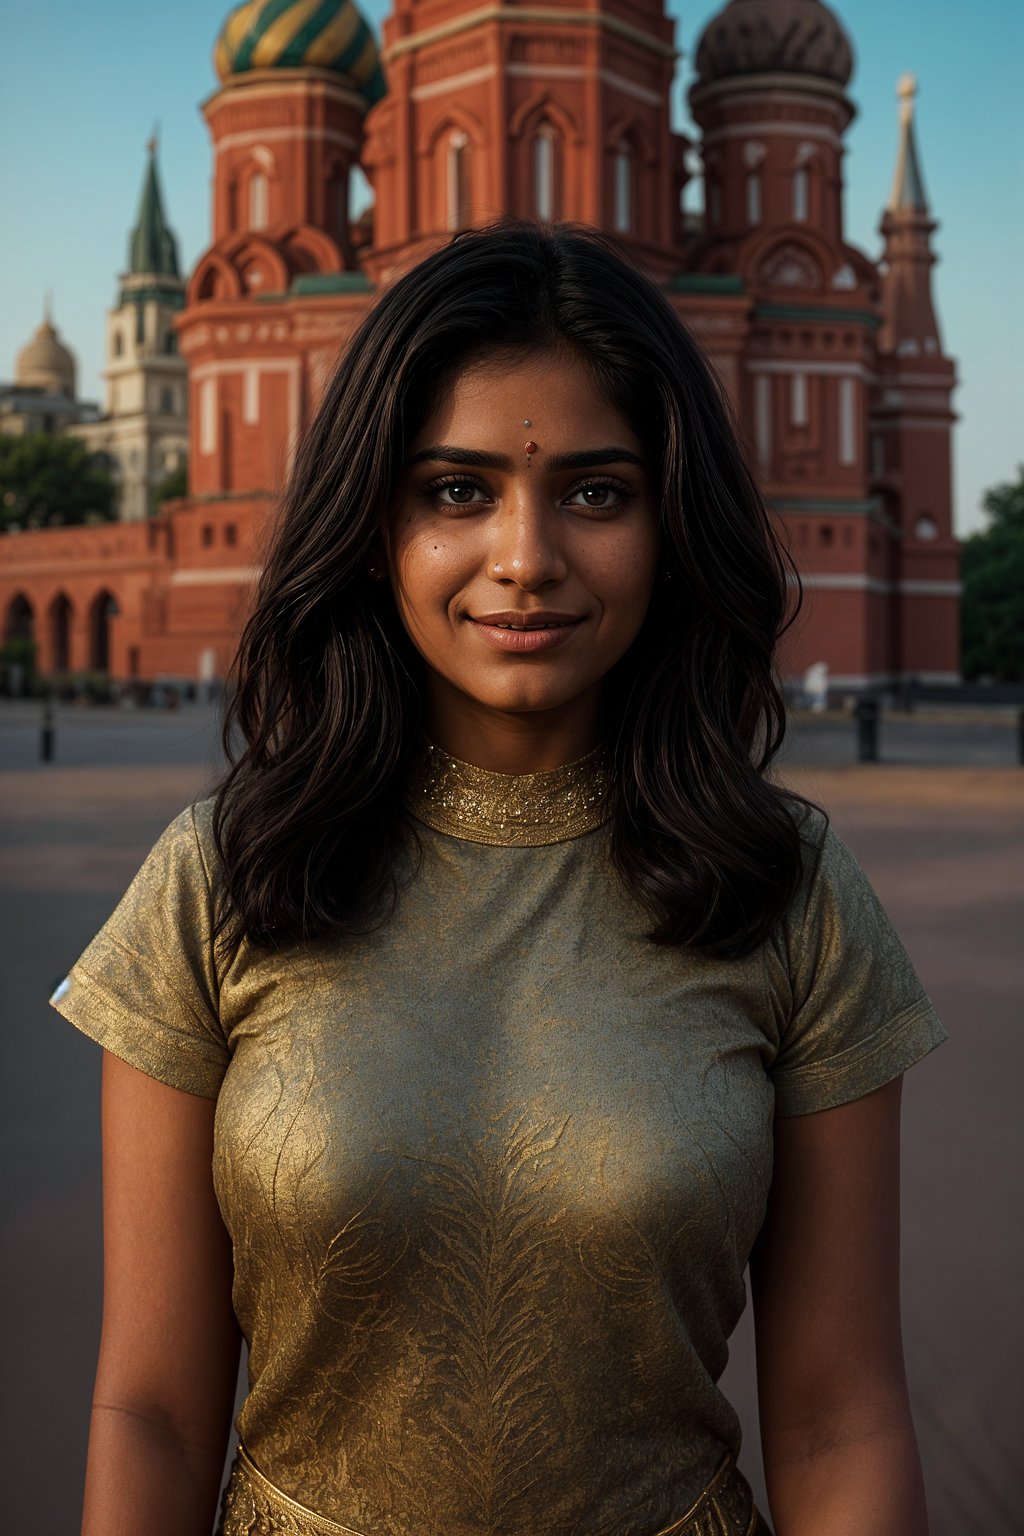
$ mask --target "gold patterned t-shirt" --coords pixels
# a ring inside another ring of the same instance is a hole
[[[210,933],[219,887],[209,799],[183,811],[161,836],[116,910],[51,999],[69,1021],[143,1072],[191,1093],[217,1098],[213,1178],[234,1254],[234,1306],[249,1349],[249,1389],[237,1423],[248,1456],[277,1489],[331,1521],[377,1536],[644,1536],[679,1518],[740,1441],[737,1417],[717,1386],[745,1299],[744,1268],[762,1222],[772,1176],[773,1117],[812,1113],[860,1097],[899,1075],[945,1036],[904,948],[854,857],[817,812],[806,817],[803,884],[774,935],[745,959],[650,943],[649,919],[610,864],[607,781],[601,753],[549,773],[511,777],[468,767],[427,745],[408,793],[412,835],[396,912],[362,937],[268,951],[246,944],[216,964]]]

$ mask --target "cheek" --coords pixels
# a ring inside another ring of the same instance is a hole
[[[419,532],[413,536],[397,539],[394,549],[394,562],[400,607],[409,617],[427,623],[438,615],[463,585],[467,574],[467,554],[461,542],[439,530]]]
[[[602,601],[607,617],[623,623],[639,623],[646,612],[655,582],[657,563],[657,546],[650,540],[624,538],[610,540],[604,546],[589,553],[586,578],[593,591]]]

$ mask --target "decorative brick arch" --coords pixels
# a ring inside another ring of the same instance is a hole
[[[615,118],[610,124],[605,136],[605,149],[614,151],[623,140],[629,143],[638,151],[644,164],[652,166],[657,162],[657,151],[656,146],[643,120],[636,113],[624,113]]]
[[[256,293],[285,292],[290,285],[290,274],[287,263],[280,249],[276,244],[257,234],[246,234],[237,242],[228,247],[226,253],[238,273],[242,290]]]
[[[242,297],[242,286],[239,273],[220,251],[209,251],[199,261],[188,287],[187,304],[193,305],[211,301],[235,301]]]
[[[529,136],[543,120],[548,120],[560,131],[567,145],[578,147],[582,142],[581,130],[574,116],[561,102],[547,90],[535,94],[520,104],[512,115],[509,125],[509,138],[516,139]]]
[[[277,170],[277,164],[274,154],[265,146],[260,145],[253,148],[232,175],[228,190],[231,229],[239,232],[267,228],[273,221],[273,185]],[[256,177],[262,177],[266,185],[266,202],[265,215],[260,223],[254,223],[251,205],[253,183]]]
[[[754,290],[784,294],[788,291],[800,295],[823,294],[827,291],[831,274],[838,263],[838,254],[830,243],[811,229],[799,224],[761,230],[745,243],[738,265],[744,280]]]
[[[289,269],[295,273],[336,272],[343,269],[342,253],[336,241],[310,225],[296,226],[282,238],[281,248]]]
[[[472,222],[474,209],[481,203],[480,191],[484,177],[486,137],[482,125],[474,115],[457,104],[452,104],[421,136],[419,142],[419,205],[422,211],[423,227],[428,230],[452,229]],[[465,179],[456,199],[465,206],[452,223],[450,208],[452,197],[457,194],[450,184],[453,171],[450,161],[452,139],[464,135],[464,147],[468,149],[468,155],[456,173]]]

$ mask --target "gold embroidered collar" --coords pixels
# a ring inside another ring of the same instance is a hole
[[[554,769],[525,774],[506,774],[483,769],[454,758],[424,737],[406,788],[405,805],[417,818],[435,830],[470,841],[500,846],[537,846],[553,844],[575,838],[600,826],[611,813],[608,753],[603,744],[576,761]]]

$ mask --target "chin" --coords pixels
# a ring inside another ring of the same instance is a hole
[[[570,685],[554,686],[525,686],[521,684],[513,686],[483,690],[471,689],[466,690],[477,703],[486,708],[511,713],[537,713],[557,710],[568,706],[583,693],[588,691],[591,684],[585,683],[578,687]]]

